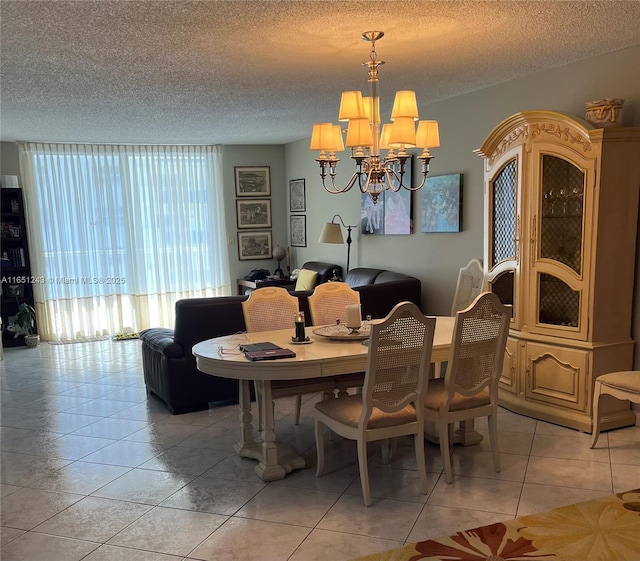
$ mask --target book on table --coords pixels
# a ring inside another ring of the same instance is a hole
[[[259,343],[244,344],[239,346],[240,348],[248,359],[253,361],[266,360],[272,360],[282,358],[291,358],[296,356],[295,352],[287,348],[284,348],[269,342],[257,342]]]

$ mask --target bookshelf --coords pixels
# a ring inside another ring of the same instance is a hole
[[[6,329],[10,324],[9,319],[16,314],[20,303],[25,302],[34,307],[33,282],[30,266],[27,231],[22,190],[18,188],[7,188],[3,187],[0,191],[1,197],[1,216],[0,225],[1,247],[0,254],[2,258],[0,271],[2,284],[1,306],[2,326],[2,344],[6,347],[25,345],[23,335],[15,338],[13,333]]]

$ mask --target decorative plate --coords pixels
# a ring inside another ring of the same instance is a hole
[[[370,334],[370,326],[368,323],[364,323],[357,331],[353,331],[344,325],[340,324],[319,327],[313,330],[314,334],[336,340],[346,340],[361,341],[369,338]]]

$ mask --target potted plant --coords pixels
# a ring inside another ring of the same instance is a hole
[[[14,324],[18,326],[25,337],[25,342],[28,347],[38,347],[40,340],[40,336],[33,333],[36,315],[34,308],[25,302],[24,302],[19,305],[17,314],[14,320]]]

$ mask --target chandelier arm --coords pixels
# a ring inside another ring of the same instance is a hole
[[[355,183],[359,172],[354,172],[349,181],[344,187],[338,187],[335,182],[336,174],[330,174],[331,180],[331,185],[327,185],[326,180],[326,174],[321,175],[322,183],[323,187],[328,193],[335,194],[345,193],[351,189]]]

